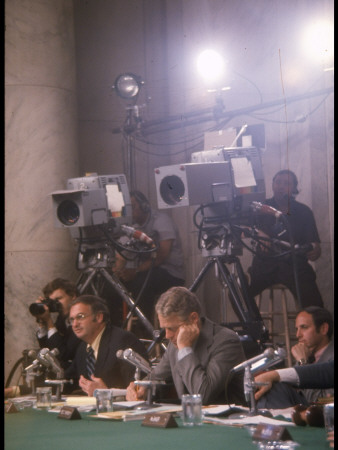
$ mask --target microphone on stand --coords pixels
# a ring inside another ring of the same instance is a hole
[[[252,364],[265,359],[267,358],[271,360],[273,358],[274,354],[274,349],[270,347],[266,349],[263,353],[249,359],[232,368],[231,372],[235,373],[241,371],[247,367],[247,366],[251,366]]]
[[[64,372],[57,358],[56,357],[59,353],[58,349],[56,348],[50,351],[48,348],[45,348],[40,351],[42,357],[48,362],[49,366],[58,376],[62,377]]]
[[[142,241],[140,242],[145,242],[146,244],[151,246],[155,246],[154,241],[147,235],[145,233],[130,226],[125,225],[121,225],[121,228],[124,233],[129,237],[134,237],[132,238]]]
[[[25,371],[26,372],[27,372],[38,367],[40,365],[42,365],[48,368],[50,367],[50,363],[44,359],[42,352],[43,349],[39,351],[40,352],[36,355],[36,359],[28,366],[24,369]]]
[[[116,354],[116,355],[119,359],[123,359],[127,361],[142,371],[148,374],[151,373],[151,367],[149,363],[149,362],[136,352],[134,351],[130,348],[123,350],[118,350]]]
[[[258,212],[264,214],[272,215],[277,218],[281,217],[283,213],[280,211],[268,205],[261,203],[262,202],[253,201],[252,203],[251,201],[251,206],[254,212]]]

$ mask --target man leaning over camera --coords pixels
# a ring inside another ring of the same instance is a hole
[[[69,319],[70,306],[72,302],[78,295],[76,285],[70,281],[62,278],[56,278],[45,285],[42,290],[43,294],[35,303],[43,305],[44,311],[42,314],[33,314],[36,310],[33,306],[34,304],[30,306],[31,313],[35,316],[39,327],[36,334],[40,348],[47,348],[51,350],[57,348],[59,352],[58,358],[64,370],[68,367],[75,356],[76,350],[81,341],[73,332]],[[52,317],[53,312],[58,312],[55,322]]]

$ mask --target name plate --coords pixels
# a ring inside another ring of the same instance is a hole
[[[62,419],[75,420],[81,419],[81,416],[77,408],[68,406],[63,406],[60,411],[58,418]]]
[[[17,408],[14,403],[11,402],[7,405],[6,405],[5,409],[6,413],[17,413],[19,412]]]
[[[293,440],[288,430],[284,426],[268,424],[258,424],[254,433],[252,437],[254,441],[255,440],[266,441],[276,441]]]
[[[160,428],[173,428],[178,427],[178,426],[172,414],[170,413],[155,413],[151,414],[146,414],[144,419],[142,423],[143,426],[155,427]]]

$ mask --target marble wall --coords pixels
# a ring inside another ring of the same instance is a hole
[[[77,134],[76,79],[74,49],[73,14],[72,0],[57,0],[50,2],[39,0],[10,0],[6,2],[5,63],[5,293],[5,376],[22,354],[23,349],[36,348],[35,321],[28,311],[28,307],[41,293],[41,288],[54,277],[60,276],[72,279],[76,276],[73,262],[75,257],[73,244],[66,231],[54,228],[51,198],[49,194],[55,190],[64,188],[66,179],[78,174]]]

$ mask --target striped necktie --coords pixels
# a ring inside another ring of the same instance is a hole
[[[89,380],[91,376],[94,373],[96,360],[94,355],[94,351],[92,347],[89,347],[87,351],[86,362],[87,373]]]

